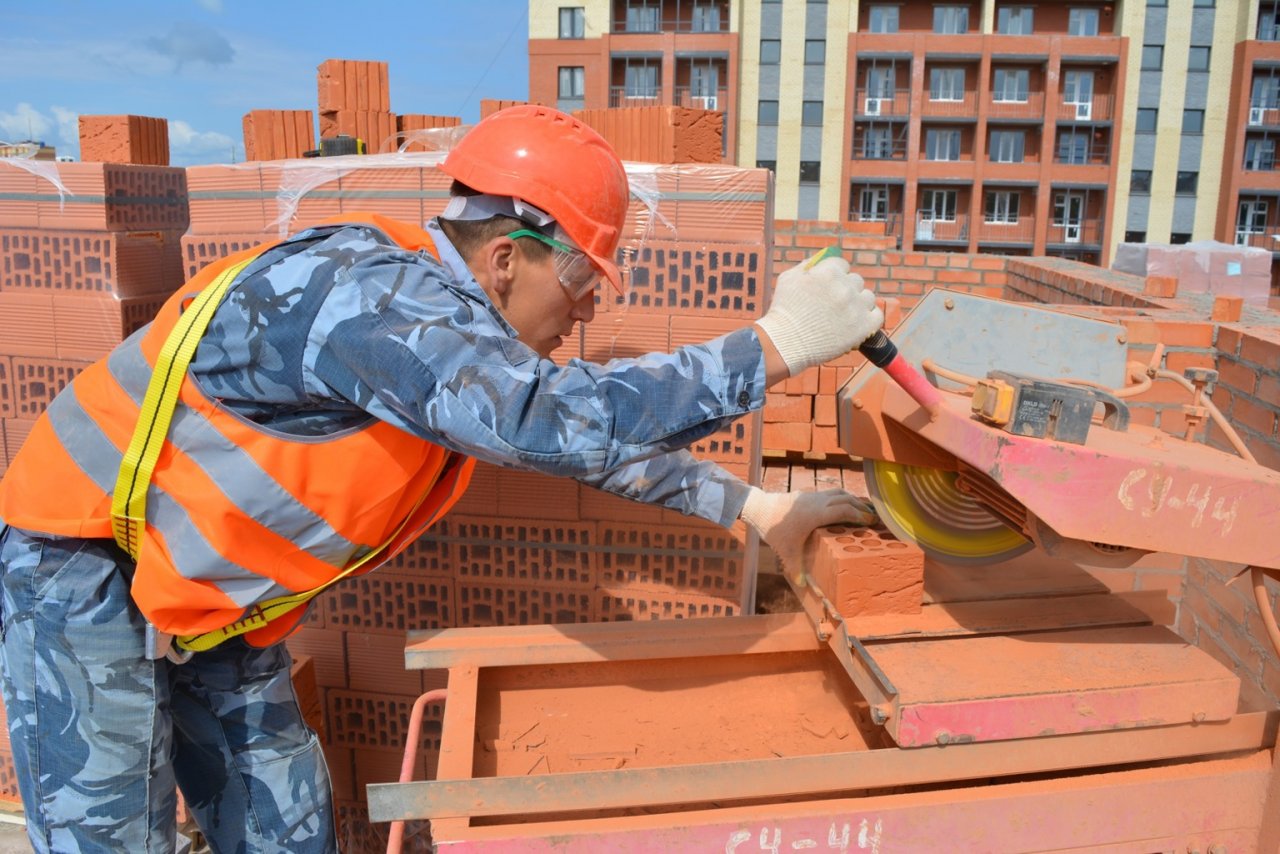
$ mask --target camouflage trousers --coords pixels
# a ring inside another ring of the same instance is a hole
[[[180,665],[145,657],[146,623],[129,596],[129,558],[110,541],[39,538],[0,524],[0,572],[3,690],[14,761],[31,843],[36,851],[172,852],[175,846],[177,789],[215,852],[336,852],[333,810],[328,773],[317,737],[305,724],[290,679],[291,658],[283,644],[260,650],[233,639]]]

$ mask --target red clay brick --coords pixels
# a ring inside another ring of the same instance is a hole
[[[1216,335],[1215,347],[1218,351],[1228,355],[1238,355],[1241,341],[1243,337],[1243,332],[1239,329],[1223,327],[1218,327]]]
[[[767,423],[763,425],[761,437],[761,446],[763,450],[780,451],[796,451],[801,452],[810,450],[812,442],[811,427],[809,423]]]
[[[1143,293],[1147,296],[1162,298],[1172,298],[1177,295],[1178,281],[1175,277],[1167,276],[1148,275],[1145,279]]]
[[[1237,296],[1215,296],[1212,306],[1211,315],[1211,320],[1218,322],[1236,322],[1240,320],[1243,307],[1243,297]]]
[[[595,593],[597,619],[601,621],[683,619],[735,616],[742,611],[738,603],[730,600],[675,591],[666,591],[651,589],[633,589],[625,588],[601,589]]]
[[[1218,361],[1219,380],[1221,384],[1228,386],[1247,395],[1253,395],[1258,385],[1258,372],[1255,368],[1244,365],[1232,359],[1224,358]]]
[[[297,630],[287,638],[286,645],[295,656],[306,655],[312,660],[317,685],[322,688],[346,686],[346,656],[343,633],[336,631],[327,631],[321,628],[304,627]]]
[[[568,589],[589,588],[595,584],[596,527],[593,523],[577,521],[576,515],[571,523],[529,519],[496,520],[478,517],[450,516],[445,523],[445,542],[444,565],[450,567],[459,584],[472,581],[493,584],[532,586],[550,589]]]
[[[862,528],[847,526],[832,526],[817,531],[807,543],[805,557],[806,569],[842,616],[849,617],[888,614],[913,614],[921,611],[923,592],[924,554],[918,547],[897,540],[883,528]]]
[[[528,587],[513,587],[508,584],[459,580],[457,586],[459,626],[490,626],[573,623],[588,622],[593,619],[592,593],[587,590],[543,589]]]
[[[102,232],[55,231],[54,230],[0,231],[0,291],[41,291],[51,289],[75,293],[96,292],[124,297],[172,292],[183,283],[180,236],[177,231]]]
[[[399,634],[412,630],[454,627],[455,600],[453,579],[430,578],[413,579],[395,574],[375,571],[346,581],[323,594],[327,630],[338,629]]]
[[[95,162],[163,166],[169,166],[168,124],[167,119],[128,115],[80,115],[79,120],[80,160],[86,163]]]
[[[1255,363],[1268,372],[1280,372],[1280,341],[1264,337],[1259,333],[1247,334],[1242,340],[1240,354],[1242,360]]]
[[[10,418],[15,417],[16,409],[15,388],[13,378],[11,360],[8,355],[0,354],[0,418]]]
[[[813,416],[813,397],[808,395],[794,395],[769,392],[766,396],[766,400],[763,417],[765,423],[782,422],[799,422],[806,423],[810,422]]]
[[[52,359],[41,359],[23,356],[13,356],[11,360],[14,392],[13,407],[14,415],[19,418],[35,419],[45,410],[54,397],[86,367],[90,362]]]
[[[688,243],[663,240],[647,240],[635,251],[622,308],[632,312],[732,317],[755,319],[764,312],[765,256],[759,248],[733,244]],[[703,204],[705,210],[714,210],[715,206]]]
[[[835,427],[837,411],[836,398],[832,395],[820,395],[814,397],[814,410],[813,423],[818,426]]]
[[[1230,416],[1233,425],[1242,424],[1260,433],[1263,438],[1269,438],[1275,435],[1277,413],[1275,409],[1261,405],[1248,398],[1238,396],[1234,398]]]

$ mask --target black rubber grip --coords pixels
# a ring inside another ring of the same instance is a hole
[[[858,348],[859,352],[877,367],[883,369],[897,357],[899,351],[883,330],[877,330],[874,334],[865,340]]]

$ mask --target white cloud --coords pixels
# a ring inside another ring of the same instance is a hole
[[[184,120],[169,120],[170,161],[172,165],[189,165],[214,162],[229,162],[239,147],[238,143],[227,135],[214,131],[198,131]]]
[[[53,125],[49,119],[29,103],[20,102],[13,112],[0,112],[0,139],[9,142],[32,139],[37,140],[45,140]]]
[[[74,146],[78,151],[79,139],[79,113],[60,106],[55,105],[50,108],[58,127],[58,137],[60,142],[68,146]]]

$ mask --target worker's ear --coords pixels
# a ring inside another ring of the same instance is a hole
[[[481,270],[484,276],[478,275],[477,279],[495,302],[502,305],[509,294],[521,257],[515,241],[508,237],[503,236],[492,239],[479,250]]]

